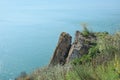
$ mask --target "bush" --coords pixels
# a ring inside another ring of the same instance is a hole
[[[81,24],[83,28],[82,34],[84,34],[82,35],[86,37],[89,36],[90,33],[87,27],[87,25],[88,24],[84,23],[82,24]]]

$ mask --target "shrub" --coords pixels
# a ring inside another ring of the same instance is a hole
[[[83,29],[82,33],[84,37],[85,35],[85,37],[89,36],[90,32],[87,27],[87,24],[85,23],[82,24]]]

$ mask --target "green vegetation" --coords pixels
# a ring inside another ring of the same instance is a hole
[[[84,55],[80,58],[74,59],[75,60],[71,61],[71,64],[67,64],[63,66],[57,65],[53,67],[48,66],[48,67],[41,68],[35,71],[29,76],[29,80],[120,80],[120,47],[120,32],[114,33],[116,34],[111,35],[106,32],[101,32],[99,33],[94,33],[97,37],[97,42],[95,42],[95,45],[90,48],[88,54]],[[85,26],[83,33],[86,36],[90,35],[89,34],[89,32]],[[27,80],[26,78],[25,80]]]
[[[90,33],[90,32],[87,27],[87,25],[88,24],[85,23],[81,24],[83,28],[82,35],[83,33],[83,36],[87,37]]]

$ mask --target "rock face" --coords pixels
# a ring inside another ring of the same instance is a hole
[[[96,37],[93,35],[88,35],[87,37],[82,34],[81,32],[77,31],[76,30],[75,39],[70,50],[68,54],[69,54],[67,58],[66,63],[67,63],[72,60],[76,58],[79,58],[85,54],[87,54],[89,50],[92,46],[93,45],[95,44],[92,44],[96,41]]]
[[[64,65],[66,61],[67,55],[68,57],[69,50],[71,46],[71,42],[72,38],[68,33],[62,32],[59,39],[58,44],[56,48],[53,56],[51,60],[50,65],[54,65],[59,64]]]
[[[68,63],[72,60],[76,58],[79,58],[85,54],[87,54],[89,50],[94,44],[95,41],[96,43],[96,36],[93,34],[89,34],[88,36],[84,36],[84,34],[80,33],[82,32],[76,31],[74,42],[71,44],[71,36],[68,34],[64,32],[61,34],[59,39],[58,44],[55,50],[54,54],[50,63],[50,64],[54,65],[59,64],[65,65],[63,64]]]

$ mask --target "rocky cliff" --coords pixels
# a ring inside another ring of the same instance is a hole
[[[64,65],[65,63],[69,63],[71,61],[76,58],[79,58],[85,54],[87,54],[89,49],[93,46],[96,41],[96,36],[94,34],[90,34],[86,36],[87,35],[85,35],[81,32],[80,31],[76,31],[75,36],[75,38],[72,44],[71,38],[72,38],[69,34],[64,32],[62,33],[61,34],[56,48],[50,63],[50,65],[54,65],[59,64]]]
[[[54,65],[59,64],[63,64],[61,65],[65,64],[66,60],[67,57],[71,46],[71,42],[72,38],[68,33],[62,32],[59,38],[59,40],[56,48],[51,61],[50,64]]]

